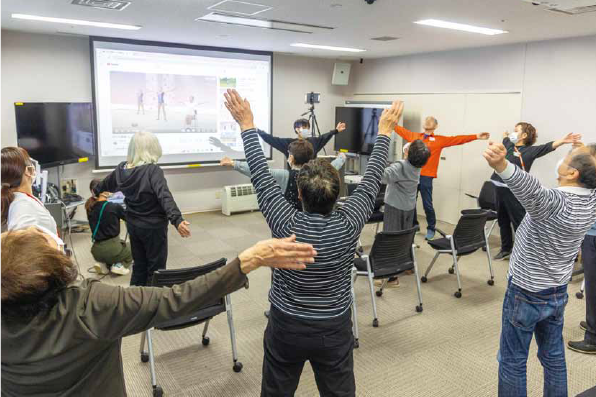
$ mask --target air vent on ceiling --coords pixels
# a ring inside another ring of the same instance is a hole
[[[371,38],[371,40],[377,41],[381,41],[383,42],[397,40],[398,38],[399,37],[385,36],[381,36],[379,37]]]
[[[207,8],[207,9],[220,12],[238,14],[248,16],[253,16],[258,14],[272,9],[273,7],[268,6],[264,5],[241,1],[231,0],[224,0]]]
[[[102,9],[120,11],[124,10],[132,2],[128,1],[120,1],[98,0],[72,0],[71,4],[76,5],[85,6]]]
[[[533,4],[535,6],[540,6],[549,11],[567,14],[568,15],[578,15],[592,12],[596,12],[596,0],[522,0],[525,2]]]

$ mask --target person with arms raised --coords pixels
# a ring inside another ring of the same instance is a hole
[[[196,279],[168,288],[146,287],[133,287],[125,288],[88,279],[78,283],[76,265],[59,248],[54,238],[35,227],[1,234],[1,319],[2,351],[1,380],[2,396],[15,397],[45,396],[126,397],[121,350],[122,337],[142,332],[158,324],[191,314],[201,307],[241,288],[248,283],[247,274],[261,266],[300,270],[313,261],[315,253],[311,245],[295,243],[295,237],[262,241],[247,249],[226,265]]]
[[[317,260],[306,269],[299,271],[274,271],[273,282],[269,295],[271,310],[264,338],[263,374],[261,396],[294,396],[305,362],[310,360],[320,394],[324,396],[355,396],[356,389],[353,366],[353,348],[354,342],[350,309],[352,304],[351,275],[357,242],[363,227],[372,213],[387,159],[391,133],[403,111],[403,103],[395,102],[391,108],[384,111],[379,122],[379,134],[362,181],[343,206],[334,211],[339,192],[339,172],[323,159],[312,160],[303,166],[298,177],[298,193],[303,205],[303,212],[298,211],[285,199],[279,186],[271,175],[259,141],[249,102],[233,90],[227,90],[225,105],[240,126],[252,182],[256,190],[259,206],[274,236],[283,238],[295,233],[297,241],[312,244],[317,252]]]
[[[517,231],[508,273],[508,285],[505,295],[502,313],[502,326],[498,356],[499,368],[499,380],[498,395],[502,397],[516,396],[522,397],[527,395],[526,366],[531,340],[535,336],[538,347],[538,357],[544,369],[544,397],[564,397],[568,396],[565,351],[562,334],[565,308],[568,300],[567,287],[571,277],[575,258],[586,233],[596,221],[596,158],[581,149],[574,149],[555,167],[559,187],[554,189],[543,188],[537,179],[506,160],[507,150],[503,144],[491,142],[483,155],[489,164],[509,188],[526,210],[526,215]]]
[[[429,240],[435,237],[436,221],[436,216],[434,208],[432,195],[433,191],[433,181],[436,177],[442,150],[448,147],[464,144],[478,139],[485,140],[489,138],[490,134],[486,132],[477,134],[451,136],[435,135],[435,131],[438,127],[438,122],[436,118],[430,116],[425,119],[423,127],[425,133],[416,133],[399,126],[395,126],[395,132],[408,142],[420,139],[426,144],[430,151],[430,156],[426,164],[421,170],[420,182],[418,188],[422,198],[423,205],[427,220],[427,230],[426,239]],[[415,215],[415,224],[419,224]]]

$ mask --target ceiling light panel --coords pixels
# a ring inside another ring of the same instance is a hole
[[[334,51],[347,52],[363,52],[367,51],[365,49],[361,49],[345,47],[340,47],[324,45],[320,45],[303,43],[294,43],[290,46],[297,47],[315,49]]]
[[[259,4],[241,1],[231,0],[225,0],[218,3],[207,8],[209,10],[242,15],[249,16],[253,16],[272,9],[273,7],[268,6]]]
[[[91,26],[96,27],[117,29],[128,30],[138,30],[142,28],[141,26],[110,23],[81,20],[40,16],[23,14],[13,14],[10,16],[14,19],[18,19],[63,24],[83,26]]]
[[[422,25],[430,26],[448,29],[482,34],[487,35],[496,35],[501,34],[508,33],[508,31],[501,30],[475,26],[471,25],[463,24],[440,20],[432,19],[416,21],[414,23]]]

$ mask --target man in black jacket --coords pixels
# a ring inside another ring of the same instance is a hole
[[[306,139],[313,145],[315,157],[336,134],[346,130],[346,124],[342,122],[337,124],[336,129],[317,137],[313,136],[307,137],[310,127],[310,122],[306,119],[299,119],[294,122],[294,130],[298,139]],[[283,153],[286,158],[289,157],[289,145],[296,140],[296,138],[283,138],[275,137],[263,131],[259,130],[258,133],[262,140],[274,148]]]

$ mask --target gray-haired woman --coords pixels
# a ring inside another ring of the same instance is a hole
[[[182,237],[190,237],[189,223],[183,219],[182,215],[169,189],[162,169],[156,163],[162,155],[162,148],[156,136],[149,132],[138,132],[132,138],[129,144],[127,161],[123,162],[98,185],[93,189],[96,195],[106,191],[116,192],[121,191],[125,196],[127,229],[129,233],[134,264],[130,285],[145,286],[151,278],[153,273],[157,270],[166,268],[168,246],[167,241],[168,227],[168,221],[174,226]]]

